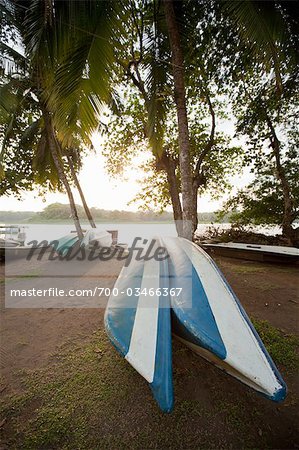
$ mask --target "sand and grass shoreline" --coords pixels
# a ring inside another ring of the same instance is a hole
[[[297,349],[298,343],[298,267],[275,265],[217,257],[217,262],[256,326],[287,383],[289,391],[286,401],[280,405],[269,402],[197,357],[174,340],[173,345],[173,366],[176,403],[173,414],[163,415],[157,408],[147,384],[114,350],[107,339],[103,325],[103,308],[56,308],[6,309],[4,303],[4,282],[0,286],[2,293],[1,324],[1,377],[0,381],[1,403],[0,429],[3,449],[20,448],[33,449],[118,448],[185,448],[297,448],[298,398],[298,384],[295,379],[299,364]],[[113,261],[106,261],[105,269],[107,286],[113,286],[121,267]],[[73,283],[82,284],[82,276]],[[1,266],[2,280],[5,266]]]

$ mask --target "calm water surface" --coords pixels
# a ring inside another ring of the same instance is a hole
[[[114,224],[100,223],[96,225],[99,229],[110,230],[118,230],[118,241],[124,243],[131,244],[135,237],[140,237],[148,239],[157,236],[176,236],[175,224],[147,223],[118,223]],[[70,224],[19,224],[26,227],[26,241],[27,243],[33,240],[39,241],[44,240],[50,241],[61,237],[69,233],[75,229],[74,225]],[[274,235],[280,232],[280,228],[276,226],[274,227],[256,227],[255,230],[268,235]],[[198,224],[198,233],[204,233],[212,224]],[[231,224],[214,224],[213,225],[222,229],[229,228]],[[83,225],[82,229],[89,229],[89,226]]]

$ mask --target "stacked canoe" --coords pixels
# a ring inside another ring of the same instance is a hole
[[[236,296],[212,259],[201,249],[194,244],[182,238],[156,239],[156,246],[163,246],[167,251],[167,258],[159,261],[153,258],[146,261],[133,258],[128,266],[123,268],[115,285],[114,294],[110,297],[105,314],[105,324],[108,335],[112,343],[123,356],[149,383],[156,401],[164,412],[169,412],[173,409],[172,350],[172,334],[199,355],[263,395],[274,401],[282,401],[286,395],[286,385]]]

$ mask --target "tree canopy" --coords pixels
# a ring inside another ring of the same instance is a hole
[[[1,193],[18,195],[38,183],[44,189],[66,189],[78,234],[82,233],[70,183],[73,178],[77,185],[75,169],[79,168],[84,149],[91,149],[91,134],[99,129],[107,135],[106,152],[109,170],[113,174],[139,152],[148,151],[147,177],[139,198],[144,205],[154,205],[162,210],[171,203],[175,221],[184,220],[179,234],[190,238],[197,225],[198,200],[203,192],[210,192],[214,198],[222,194],[230,187],[229,180],[241,163],[251,167],[258,180],[238,195],[244,212],[249,210],[244,201],[244,192],[260,205],[255,210],[260,217],[272,189],[273,212],[285,235],[292,241],[297,210],[297,183],[293,168],[298,156],[295,150],[297,143],[295,119],[298,99],[298,20],[293,2],[276,0],[269,2],[250,0],[243,2],[223,0],[164,0],[160,2],[139,0],[117,1],[84,0],[77,2],[66,0],[4,0],[0,6],[2,68],[0,75],[0,135],[2,143],[2,170]],[[220,130],[225,118],[233,124],[237,135],[247,139],[242,151],[229,134]],[[103,113],[109,109],[108,120],[103,120]]]

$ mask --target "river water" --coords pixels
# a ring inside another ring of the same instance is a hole
[[[157,236],[176,236],[175,224],[164,223],[154,223],[115,223],[111,224],[105,223],[96,224],[99,229],[110,230],[118,230],[118,242],[125,243],[130,245],[136,236],[148,239]],[[74,230],[74,225],[70,224],[18,224],[25,227],[26,237],[26,243],[35,240],[40,241],[45,240],[49,241],[58,239]],[[255,227],[255,231],[270,235],[274,235],[280,233],[280,228],[276,226],[271,227]],[[197,229],[200,234],[204,233],[212,224],[199,224]],[[224,229],[229,228],[231,224],[213,224],[216,228]],[[84,224],[83,229],[87,229],[90,227]]]

